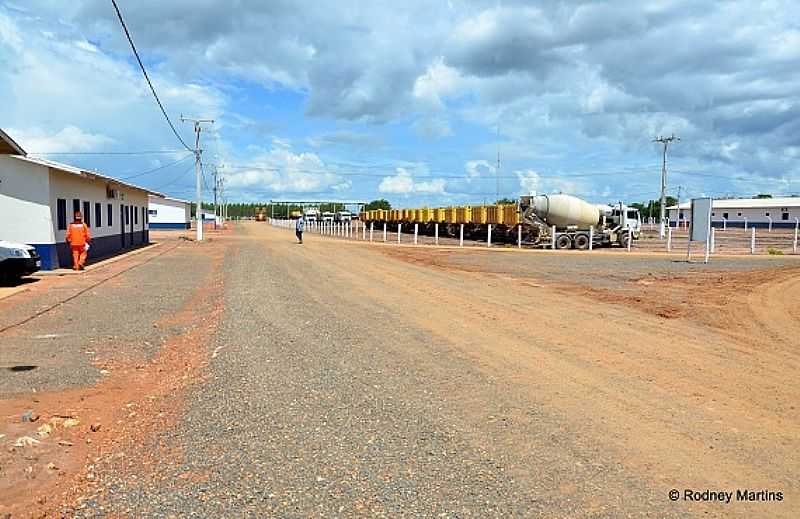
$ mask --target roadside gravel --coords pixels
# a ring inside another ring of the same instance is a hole
[[[293,245],[289,234],[261,228],[226,263],[225,312],[209,351],[211,358],[206,381],[190,393],[187,415],[176,428],[142,446],[142,451],[166,453],[152,472],[124,470],[112,460],[99,468],[106,497],[89,499],[81,513],[85,517],[125,514],[136,517],[345,517],[526,517],[530,516],[597,517],[643,516],[656,509],[660,517],[680,516],[662,496],[623,471],[622,466],[596,445],[571,432],[569,422],[521,394],[503,380],[487,376],[449,344],[366,298],[333,274],[315,269],[324,258],[326,249]]]

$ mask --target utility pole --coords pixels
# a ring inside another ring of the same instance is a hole
[[[181,122],[192,122],[194,125],[194,130],[196,134],[195,150],[196,182],[196,213],[195,217],[196,221],[196,241],[203,241],[202,195],[202,179],[201,162],[200,135],[202,128],[201,124],[214,124],[214,119],[199,119],[187,118],[181,115]]]
[[[496,199],[495,203],[498,203],[500,199],[500,160],[499,137],[499,122],[497,128],[497,137],[498,141],[497,146],[497,153],[496,176]]]
[[[214,229],[217,230],[218,206],[218,191],[219,187],[218,170],[216,165],[214,166],[213,181],[214,185],[213,190],[213,201],[214,223]]]
[[[659,235],[660,239],[665,239],[665,233],[666,201],[667,177],[666,161],[668,146],[675,141],[680,141],[680,138],[673,134],[669,137],[664,137],[660,136],[652,141],[663,144],[662,161],[661,190],[660,203],[660,218]]]

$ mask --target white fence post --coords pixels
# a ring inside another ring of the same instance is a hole
[[[460,224],[460,232],[459,243],[459,247],[463,247],[464,235],[464,223]]]
[[[401,228],[402,224],[400,223],[398,223],[397,232],[397,243],[400,244],[401,242]]]
[[[435,224],[435,245],[439,246],[439,224],[437,221]]]
[[[796,219],[796,224],[794,232],[793,245],[793,253],[797,255],[798,245],[798,231],[800,227],[800,218],[795,217],[795,221]]]
[[[366,222],[362,222],[362,240],[365,241],[366,241],[367,230],[366,229]]]
[[[767,216],[768,220],[768,232],[770,232],[771,234],[772,229],[773,221],[771,217],[769,216]]]
[[[520,224],[518,225],[517,238],[517,245],[518,249],[521,249],[522,231],[522,225]]]
[[[727,219],[723,218],[723,230],[725,231],[727,228]]]
[[[667,252],[671,252],[672,244],[672,227],[668,227],[667,242]]]
[[[554,250],[556,247],[556,226],[552,226],[551,231],[551,248]]]
[[[631,250],[633,238],[633,236],[629,228],[628,230],[627,250],[627,252],[630,252]]]
[[[751,239],[750,252],[751,254],[755,254],[756,233],[756,231],[755,227],[751,227]]]
[[[385,221],[383,224],[383,241],[384,243],[387,242],[387,224]]]
[[[417,245],[418,243],[418,223],[415,223],[414,226],[414,245]]]
[[[490,224],[488,224],[487,230],[488,228],[487,243],[487,247],[491,247],[492,243],[492,225]]]
[[[744,229],[746,233],[748,226],[748,221],[747,217],[744,217]]]
[[[369,241],[372,242],[373,240],[374,222],[370,222]]]
[[[591,252],[593,249],[593,244],[594,230],[594,226],[590,226],[589,233],[589,246],[588,248]]]

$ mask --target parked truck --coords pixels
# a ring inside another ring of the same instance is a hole
[[[588,249],[591,241],[593,247],[613,246],[618,245],[627,248],[629,240],[639,240],[641,233],[641,220],[638,210],[626,207],[622,203],[612,206],[596,206],[576,197],[564,194],[525,196],[520,198],[521,221],[527,228],[528,237],[533,244],[543,246],[554,246],[558,249]]]

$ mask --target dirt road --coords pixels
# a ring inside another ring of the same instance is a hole
[[[73,511],[78,516],[221,516],[670,517],[794,517],[800,502],[800,414],[799,409],[800,264],[792,258],[744,258],[716,261],[709,270],[676,262],[672,258],[605,254],[596,258],[547,252],[435,250],[348,242],[308,235],[304,246],[294,244],[293,233],[250,222],[240,227],[224,261],[219,323],[204,350],[209,362],[202,379],[185,394],[186,407],[167,430],[150,436],[133,450],[106,453],[93,463],[98,479]],[[731,503],[687,501],[685,490],[735,492]],[[746,502],[736,499],[736,489],[781,493],[782,501]],[[669,498],[671,488],[680,491],[677,502]]]

